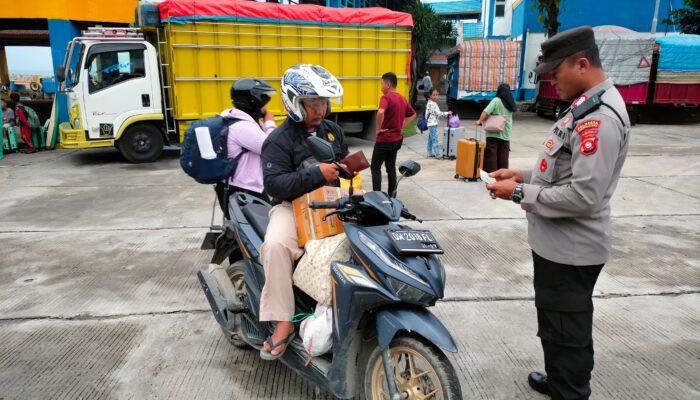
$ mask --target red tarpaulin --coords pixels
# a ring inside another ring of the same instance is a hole
[[[262,3],[253,1],[233,0],[167,0],[158,4],[161,20],[185,21],[195,19],[223,19],[232,18],[244,20],[277,20],[300,21],[319,23],[404,26],[413,26],[412,16],[408,13],[396,12],[381,7],[365,8],[335,8],[312,5],[283,5],[275,3]]]

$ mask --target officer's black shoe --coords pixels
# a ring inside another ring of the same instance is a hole
[[[546,395],[550,395],[550,390],[547,378],[547,376],[541,373],[537,372],[531,372],[528,377],[528,382],[531,388],[538,392]]]

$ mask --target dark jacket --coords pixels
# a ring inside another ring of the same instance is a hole
[[[262,148],[262,154],[265,192],[273,198],[273,204],[277,204],[283,201],[290,201],[327,184],[318,165],[301,168],[303,162],[312,157],[311,153],[305,144],[305,139],[309,134],[305,132],[301,123],[297,123],[288,118],[271,133],[265,141]],[[348,154],[348,148],[345,142],[343,130],[336,123],[324,119],[317,130],[317,136],[332,143],[338,161]]]

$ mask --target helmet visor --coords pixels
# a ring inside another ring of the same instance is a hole
[[[312,108],[316,110],[328,109],[330,107],[342,106],[342,96],[330,97],[308,96],[300,96],[299,101],[308,107]]]

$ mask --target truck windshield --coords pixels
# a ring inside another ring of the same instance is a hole
[[[69,48],[69,52],[67,58],[68,63],[66,66],[65,73],[66,75],[65,84],[67,88],[72,88],[78,83],[80,75],[80,71],[79,71],[83,54],[84,46],[79,42],[73,42]]]

